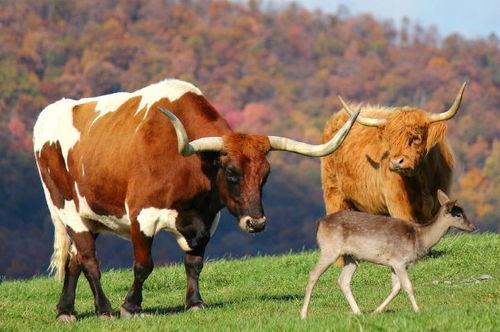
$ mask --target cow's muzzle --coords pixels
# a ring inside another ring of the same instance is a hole
[[[256,218],[248,216],[245,216],[240,218],[239,223],[239,227],[243,230],[249,233],[255,233],[260,232],[265,229],[266,223],[266,218],[264,217]]]
[[[389,166],[390,171],[398,173],[402,175],[404,175],[408,176],[413,175],[414,171],[414,169],[408,162],[404,157],[400,157],[396,158],[390,159]]]

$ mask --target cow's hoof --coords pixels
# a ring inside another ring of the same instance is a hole
[[[75,314],[61,314],[57,316],[56,320],[61,323],[69,323],[76,322],[77,320],[77,318]]]
[[[204,303],[200,303],[200,304],[195,305],[188,308],[186,309],[189,311],[197,311],[202,310],[207,308],[207,307]]]
[[[146,314],[142,313],[140,308],[139,308],[133,312],[131,312],[126,309],[122,306],[120,309],[120,317],[123,318],[127,319],[128,318],[138,318],[147,316]]]
[[[115,319],[116,318],[114,314],[112,313],[102,313],[98,315],[99,318],[105,320],[111,319]]]

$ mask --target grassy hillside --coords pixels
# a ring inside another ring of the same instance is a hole
[[[80,320],[73,324],[63,325],[56,322],[54,308],[62,285],[51,278],[41,277],[26,281],[0,283],[0,331],[28,330],[45,331],[50,330],[67,331],[180,330],[259,330],[325,330],[360,331],[389,330],[490,331],[500,326],[500,272],[499,268],[500,246],[499,236],[494,234],[448,236],[434,249],[432,257],[421,260],[410,272],[421,313],[415,314],[404,291],[389,305],[387,312],[379,314],[370,313],[390,292],[390,276],[388,268],[363,263],[354,278],[353,293],[365,315],[353,316],[336,283],[340,268],[332,267],[317,284],[312,300],[308,319],[304,322],[298,318],[309,270],[314,266],[318,256],[318,251],[270,257],[261,257],[231,261],[210,261],[206,263],[201,280],[201,290],[209,309],[197,312],[183,312],[185,285],[183,267],[179,265],[155,270],[145,285],[143,309],[152,315],[144,318],[104,320],[97,319],[93,314],[93,301],[86,279],[80,278],[76,306]],[[103,286],[114,307],[118,308],[130,285],[132,276],[131,270],[108,271],[103,274]],[[483,275],[491,276],[490,280],[480,280]]]

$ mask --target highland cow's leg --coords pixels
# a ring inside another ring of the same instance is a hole
[[[415,312],[416,312],[420,311],[418,306],[414,295],[412,286],[406,270],[404,267],[395,267],[394,269],[401,283],[403,288],[406,292],[407,293],[413,308]]]
[[[69,255],[66,262],[65,269],[65,274],[63,288],[59,301],[56,308],[57,310],[57,320],[61,322],[72,322],[76,321],[76,316],[77,314],[74,309],[75,295],[77,284],[81,271],[81,267],[77,260],[76,255]]]
[[[325,272],[338,257],[338,252],[333,253],[321,251],[320,257],[316,265],[310,272],[310,276],[306,288],[304,303],[300,313],[300,317],[304,320],[307,316],[308,308],[312,293],[315,285],[320,276]]]
[[[185,253],[184,259],[184,263],[186,275],[187,285],[185,308],[193,310],[201,309],[205,308],[205,304],[202,299],[199,290],[199,283],[198,285],[199,276],[203,268],[203,264],[204,254],[206,244],[197,246],[197,248],[191,251]]]
[[[345,264],[339,277],[338,282],[339,285],[350,306],[354,314],[360,314],[361,312],[354,298],[350,287],[351,281],[357,267],[357,262],[353,258],[349,256],[344,256]]]
[[[415,218],[412,212],[412,207],[408,194],[404,189],[404,183],[400,181],[395,183],[398,185],[390,187],[388,191],[385,195],[386,204],[390,216],[392,217],[410,221],[412,222],[416,222]]]
[[[330,214],[342,210],[351,210],[350,205],[346,202],[344,197],[336,187],[328,186],[323,186],[323,193],[325,206],[326,214]]]
[[[101,274],[96,256],[95,247],[95,240],[97,235],[87,231],[77,233],[70,231],[69,234],[74,243],[77,250],[77,258],[80,263],[82,271],[89,283],[92,292],[94,296],[95,311],[98,316],[110,317],[113,316],[113,311],[109,301],[105,295],[100,282]]]
[[[376,312],[380,312],[385,309],[385,308],[395,297],[398,293],[399,293],[401,284],[399,279],[394,270],[393,268],[391,271],[392,284],[392,288],[391,292],[387,298],[379,305],[375,311]]]
[[[140,229],[138,222],[133,222],[131,228],[131,236],[134,252],[134,281],[121,307],[120,312],[122,317],[127,317],[139,314],[142,310],[141,304],[143,299],[142,294],[142,288],[145,281],[153,270],[154,265],[151,254],[151,250],[153,241],[153,237],[146,236]]]

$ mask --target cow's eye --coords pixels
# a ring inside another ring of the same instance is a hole
[[[228,182],[233,183],[238,183],[239,181],[239,174],[235,171],[231,169],[227,169],[225,172],[226,178]]]
[[[421,138],[418,136],[412,136],[409,140],[408,144],[409,144],[410,147],[413,144],[420,144],[421,142]]]

